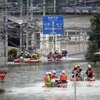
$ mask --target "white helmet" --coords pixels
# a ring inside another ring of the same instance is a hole
[[[48,72],[48,74],[51,74],[51,72]]]
[[[62,72],[63,73],[65,73],[64,69]]]
[[[50,72],[46,72],[46,76],[48,73]]]
[[[76,68],[77,66],[78,65],[73,66]]]
[[[29,52],[26,53],[29,54]]]
[[[55,69],[53,72],[54,73],[56,73]]]

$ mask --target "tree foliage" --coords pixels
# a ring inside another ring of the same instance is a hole
[[[92,33],[90,35],[90,40],[89,38],[90,41],[95,40],[96,40],[99,48],[100,48],[100,13],[96,13],[96,15],[95,13],[93,17],[90,21],[91,23],[91,27]]]
[[[90,41],[88,45],[88,51],[85,56],[85,58],[89,61],[95,61],[95,54],[94,53],[98,51],[98,46],[96,41],[94,40],[92,41]]]
[[[8,56],[10,61],[14,60],[17,56],[17,49],[13,47],[9,49],[8,52]]]
[[[92,32],[90,34],[89,42],[88,46],[88,50],[85,56],[88,61],[95,61],[96,59],[95,58],[95,54],[94,53],[99,51],[100,47],[100,13],[96,13],[95,15],[94,13],[93,19],[92,17],[90,21],[91,23],[91,28]]]

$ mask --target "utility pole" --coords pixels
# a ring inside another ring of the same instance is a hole
[[[20,26],[20,54],[23,50],[23,39],[22,26],[22,22],[23,24],[22,17],[22,8],[23,10],[22,5],[22,0],[20,0],[20,24],[19,22]]]
[[[31,5],[30,3],[31,10],[30,17],[31,17],[31,21],[33,21],[33,0],[30,1]]]
[[[45,16],[45,0],[43,0],[43,16]]]
[[[30,50],[29,49],[29,48],[28,45],[29,47],[28,41],[29,43],[29,34],[27,30],[26,37],[26,51]],[[29,18],[29,0],[27,0],[27,19],[28,17],[27,22],[27,28],[28,30]]]
[[[43,0],[43,16],[45,16],[45,0]],[[43,33],[43,46],[42,51],[44,52],[44,51],[43,48],[44,49],[45,37]]]
[[[56,12],[56,0],[54,0],[54,15]]]
[[[6,66],[6,62],[8,61],[8,38],[7,25],[7,0],[4,0],[4,51],[5,63]]]
[[[69,3],[68,5],[69,1],[70,0],[66,0],[66,5],[68,8]]]
[[[57,37],[55,36],[54,27],[54,22],[53,24],[53,28],[54,40],[54,53],[55,51],[56,47],[56,43],[57,39],[56,41]],[[56,0],[54,0],[54,15],[56,12]],[[55,40],[55,38],[56,38],[56,39]]]

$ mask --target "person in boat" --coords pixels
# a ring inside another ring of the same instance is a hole
[[[82,80],[82,76],[80,75],[82,75],[81,71],[82,73],[82,68],[80,68],[80,64],[78,64],[77,67],[78,74],[78,78]]]
[[[93,78],[94,74],[94,71],[91,65],[88,65],[88,69],[86,70],[86,74],[88,78]]]
[[[22,57],[24,57],[24,52],[22,51],[19,56],[19,58]]]
[[[80,64],[77,65],[78,75],[81,75],[82,68],[80,68]]]
[[[32,54],[32,55],[31,59],[34,60],[38,60],[37,54]]]
[[[48,73],[50,77],[50,81],[51,79],[51,72],[48,72]]]
[[[76,74],[76,80],[78,80],[78,70],[77,65],[75,65],[73,70],[72,71],[72,78],[74,78],[74,74]]]
[[[51,51],[47,56],[48,59],[51,59],[52,55],[53,55]]]
[[[63,50],[62,48],[62,56],[66,57],[68,52],[66,51],[68,50]]]
[[[56,71],[54,70],[51,75],[51,79],[57,78]]]
[[[65,73],[65,71],[63,69],[61,76],[60,74],[60,79],[61,83],[67,83],[68,77]]]
[[[56,71],[54,70],[51,75],[51,81],[52,87],[58,86],[57,85],[56,79],[58,78],[56,74]]]
[[[28,51],[26,57],[27,58],[31,58],[30,54],[29,53]]]
[[[48,72],[47,71],[44,77],[44,82],[47,87],[50,87],[51,85],[51,80]]]
[[[53,55],[54,61],[58,56],[59,52],[60,51],[56,50]]]

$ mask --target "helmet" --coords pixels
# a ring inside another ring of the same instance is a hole
[[[91,68],[91,65],[88,65],[88,68]]]
[[[20,52],[23,54],[23,51]]]
[[[77,70],[77,65],[75,65],[74,68],[74,70]]]
[[[76,68],[78,66],[76,65],[73,67]]]
[[[80,67],[80,64],[78,64],[77,67]]]
[[[48,73],[49,72],[46,72],[46,76]]]
[[[51,74],[51,72],[48,72],[48,74]]]
[[[62,72],[63,73],[65,73],[64,69]]]
[[[26,53],[29,54],[29,52]]]
[[[56,73],[55,69],[53,72],[54,73]]]

